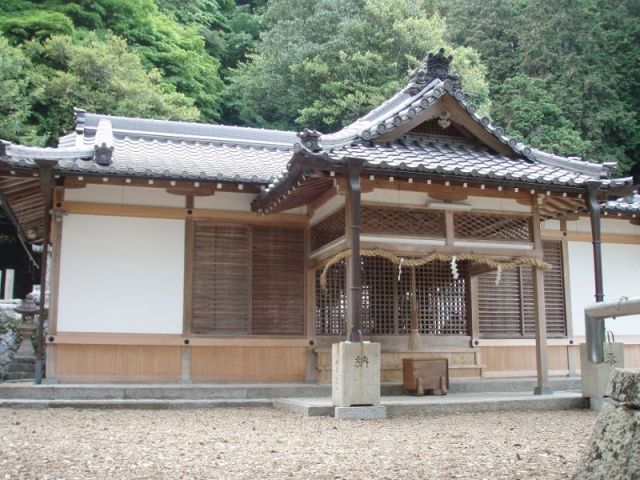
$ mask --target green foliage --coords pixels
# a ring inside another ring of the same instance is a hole
[[[566,155],[585,155],[589,148],[589,143],[580,138],[580,133],[572,128],[572,125],[555,102],[547,84],[544,80],[523,75],[517,75],[503,82],[497,90],[497,95],[504,100],[494,105],[495,120],[506,127],[511,135],[526,143],[534,145],[544,150]]]
[[[74,27],[70,19],[66,15],[56,12],[33,10],[27,10],[11,16],[6,16],[0,17],[0,31],[14,43],[18,43],[33,39],[42,41],[53,35],[60,34],[64,34],[69,35],[73,33]]]
[[[267,27],[254,54],[230,74],[230,85],[226,92],[226,102],[234,111],[236,123],[292,129],[307,126],[325,131],[338,129],[377,105],[407,82],[407,73],[417,66],[426,52],[445,46],[456,59],[455,65],[468,80],[467,87],[484,109],[488,107],[488,89],[484,79],[484,69],[477,54],[470,48],[455,49],[444,41],[445,21],[439,15],[428,15],[426,9],[408,0],[389,2],[381,0],[308,0],[304,1],[278,0],[269,3],[263,19]]]
[[[38,128],[30,121],[34,102],[41,96],[42,91],[41,86],[44,81],[34,72],[32,64],[20,49],[10,46],[6,40],[0,36],[0,138],[15,142],[30,144],[42,144],[45,139],[38,135]]]
[[[39,58],[44,62],[36,68],[41,78],[46,79],[41,86],[40,100],[34,103],[34,111],[40,130],[48,134],[50,143],[71,129],[73,120],[72,107],[80,104],[89,110],[114,114],[171,119],[192,120],[198,118],[198,111],[193,106],[193,100],[175,91],[175,87],[163,81],[158,70],[145,70],[138,55],[128,50],[125,40],[112,35],[101,37],[91,32],[78,41],[66,36],[55,36],[43,43],[31,42],[25,47],[32,58]]]
[[[488,0],[481,2],[470,0],[457,0],[447,7],[448,31],[452,42],[477,47],[488,67],[497,119],[508,122],[509,130],[535,146],[565,153],[582,153],[592,160],[618,161],[622,172],[629,172],[633,165],[640,166],[640,5],[636,0],[623,0],[613,3],[602,0]],[[520,91],[527,91],[525,98],[519,99],[510,96]]]
[[[162,3],[171,13],[160,12],[153,0],[47,0],[38,3],[14,2],[11,15],[4,15],[11,24],[24,15],[61,18],[61,24],[75,26],[75,34],[72,38],[79,41],[92,30],[100,37],[107,37],[110,32],[126,39],[129,47],[139,55],[147,69],[157,69],[165,80],[175,85],[177,91],[193,99],[204,120],[213,121],[218,119],[220,110],[219,99],[222,83],[219,73],[219,60],[207,54],[203,37],[199,34],[196,19],[205,21],[208,6],[218,5],[216,1],[196,0],[180,3],[190,8],[185,13],[202,12],[192,22],[182,24],[175,20],[174,15],[178,4],[168,0]],[[56,31],[46,27],[40,35],[28,34],[34,29],[28,30],[19,38],[14,34],[15,40],[42,40]],[[210,13],[212,22],[220,11]]]

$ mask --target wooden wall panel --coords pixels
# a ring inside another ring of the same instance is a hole
[[[484,365],[484,372],[486,376],[492,376],[496,374],[502,376],[536,375],[536,367],[535,346],[517,346],[497,347],[493,346],[491,347],[481,347],[481,361]],[[569,370],[567,346],[549,346],[548,350],[549,372],[553,375],[567,374]]]
[[[193,347],[191,354],[191,380],[195,382],[204,381],[266,381],[305,381],[307,369],[307,347]]]
[[[55,378],[61,381],[179,381],[181,371],[181,347],[174,346],[91,345],[68,344],[64,345],[56,345],[55,362]]]

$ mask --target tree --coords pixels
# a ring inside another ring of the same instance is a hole
[[[47,135],[49,143],[54,143],[60,135],[67,133],[72,126],[74,106],[80,106],[93,111],[132,116],[181,120],[196,120],[200,112],[193,106],[193,100],[175,91],[175,87],[162,79],[159,70],[145,70],[139,57],[128,49],[125,41],[113,35],[101,37],[95,34],[87,34],[79,41],[67,36],[54,36],[42,44],[34,41],[27,44],[26,49],[30,56],[41,59],[42,63],[36,67],[42,82],[40,86],[42,93],[33,106],[33,117],[40,133]]]
[[[31,144],[40,144],[44,143],[44,137],[39,135],[37,125],[30,122],[31,114],[34,102],[41,96],[43,80],[33,70],[32,64],[19,48],[11,47],[6,40],[0,36],[0,138],[8,141]]]
[[[220,109],[219,95],[223,87],[219,72],[219,61],[206,52],[204,39],[198,31],[199,27],[193,23],[181,24],[174,18],[174,14],[161,12],[153,0],[46,0],[39,2],[12,0],[1,7],[0,29],[16,43],[36,40],[42,42],[51,36],[63,33],[80,40],[90,32],[105,38],[111,33],[124,38],[131,49],[139,55],[145,68],[158,70],[167,82],[172,83],[178,91],[193,99],[204,120],[214,121],[219,119]],[[185,3],[194,10],[217,2],[206,0],[192,0]],[[168,0],[162,3],[167,8],[178,3]],[[211,18],[217,18],[215,12]]]
[[[415,2],[407,0],[388,2],[380,0],[304,0],[277,0],[269,3],[264,18],[266,28],[254,53],[229,75],[230,84],[225,93],[225,101],[233,110],[232,118],[238,123],[291,129],[306,126],[326,131],[334,130],[354,120],[407,83],[409,71],[416,67],[426,53],[444,46],[455,56],[453,68],[460,68],[466,87],[483,109],[488,107],[488,91],[484,76],[484,69],[476,52],[469,48],[453,48],[444,41],[445,22],[439,15],[428,15],[425,7],[416,8]]]
[[[634,0],[622,0],[613,4],[602,0],[489,0],[481,2],[470,0],[456,0],[446,7],[449,38],[458,45],[472,45],[477,48],[488,67],[491,81],[491,96],[498,118],[506,119],[506,113],[510,111],[509,130],[537,147],[554,149],[562,153],[583,152],[590,159],[619,162],[620,170],[625,173],[640,162],[640,22],[640,3]],[[533,135],[532,121],[554,118],[555,123]],[[523,91],[528,95],[519,102],[510,96]],[[538,103],[535,95],[541,95]]]

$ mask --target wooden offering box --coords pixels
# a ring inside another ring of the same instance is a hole
[[[409,358],[402,360],[403,364],[403,388],[406,393],[413,393],[419,396],[426,394],[424,393],[446,395],[449,387],[448,364],[448,359],[413,359]]]

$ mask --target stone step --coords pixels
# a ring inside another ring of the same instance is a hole
[[[588,408],[588,401],[576,392],[560,392],[553,395],[536,396],[532,394],[516,393],[498,393],[452,394],[445,396],[426,396],[422,397],[396,396],[381,397],[381,405],[386,408],[387,417],[415,416],[425,416],[439,414],[474,413],[494,411],[530,411],[567,410]],[[277,399],[273,401],[275,408],[293,412],[306,417],[319,416],[334,416],[335,409],[330,398],[300,399]]]
[[[10,362],[11,364],[28,365],[35,365],[36,361],[36,359],[32,357],[13,357]]]
[[[171,384],[48,384],[38,385],[23,383],[0,383],[0,399],[58,400],[243,400],[261,398],[276,398],[331,397],[331,384]],[[519,378],[515,379],[487,379],[479,380],[451,379],[449,391],[453,393],[494,392],[532,392],[536,382],[534,378]],[[552,377],[550,383],[553,391],[561,391],[565,390],[580,391],[580,377]],[[403,395],[402,385],[398,383],[390,383],[381,385],[381,395]]]
[[[5,380],[8,381],[24,380],[33,379],[34,377],[34,373],[35,372],[32,371],[28,372],[7,372],[5,375]]]
[[[221,400],[196,400],[166,399],[162,400],[156,399],[132,400],[115,399],[105,400],[52,400],[0,399],[0,408],[26,408],[33,409],[56,408],[111,409],[190,409],[236,407],[272,407],[273,401],[269,399],[251,399],[235,400],[231,399]]]

